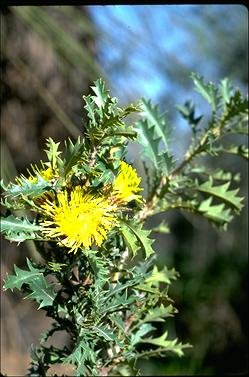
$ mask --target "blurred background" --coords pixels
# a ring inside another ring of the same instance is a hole
[[[149,98],[165,111],[174,128],[171,147],[180,160],[190,140],[190,130],[178,114],[175,106],[192,98],[200,112],[208,112],[205,103],[193,90],[190,72],[196,71],[207,79],[216,82],[227,76],[246,94],[248,87],[248,9],[241,5],[187,5],[40,6],[1,7],[1,175],[5,182],[13,179],[17,173],[24,173],[31,162],[37,162],[44,157],[42,150],[49,135],[58,142],[69,136],[74,140],[82,131],[82,122],[85,118],[82,95],[89,93],[91,83],[99,77],[104,77],[113,95],[118,97],[121,105],[132,102],[136,103],[140,97]],[[241,174],[241,196],[245,197],[245,206],[240,217],[234,219],[226,232],[220,233],[204,220],[200,221],[189,214],[172,211],[165,216],[172,233],[161,235],[154,235],[159,265],[177,268],[181,276],[170,288],[171,295],[179,312],[174,319],[169,319],[166,325],[172,335],[176,334],[184,342],[190,342],[193,346],[182,359],[169,355],[165,358],[140,362],[141,375],[248,375],[248,302],[247,286],[248,256],[248,207],[247,164],[236,156],[217,160],[209,159],[206,163]],[[23,301],[21,294],[7,291],[2,294],[1,317],[1,372],[13,376],[25,375],[29,364],[28,348],[31,343],[38,345],[40,333],[47,328],[48,320],[31,302]],[[1,246],[2,276],[13,271],[13,264],[23,267],[26,257],[39,258],[32,242],[17,246],[2,239]],[[140,172],[140,166],[137,146],[133,144],[129,149],[129,157]],[[55,341],[59,344],[67,340],[63,335]],[[70,370],[56,370],[70,375]]]

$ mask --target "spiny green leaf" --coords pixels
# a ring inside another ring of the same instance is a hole
[[[92,89],[96,95],[97,96],[92,96],[93,99],[96,104],[99,108],[104,107],[107,97],[108,99],[109,91],[106,89],[105,84],[105,83],[102,78],[98,79],[99,80],[94,81],[95,86],[91,86]]]
[[[166,234],[170,233],[170,229],[168,225],[165,221],[162,221],[161,224],[158,224],[160,225],[152,229],[152,232]]]
[[[158,174],[162,173],[168,175],[174,166],[174,161],[173,156],[169,153],[168,141],[169,135],[171,131],[169,127],[164,118],[164,114],[159,114],[157,107],[153,107],[149,101],[147,102],[143,100],[142,105],[146,119],[138,121],[135,126],[139,136],[138,141],[143,147],[142,154],[150,160]]]
[[[93,185],[92,186],[96,187],[99,185],[105,185],[112,182],[113,181],[115,177],[112,171],[109,169],[107,167],[104,163],[97,161],[94,167],[94,169],[90,169],[89,175],[91,174],[94,178],[91,183]]]
[[[126,290],[126,288],[135,286],[137,284],[145,277],[140,274],[136,274],[133,278],[131,278],[125,282],[119,282],[118,280],[115,286],[109,286],[109,289],[105,297],[105,299],[109,298],[125,290]]]
[[[94,364],[96,364],[96,354],[91,347],[89,341],[86,340],[81,337],[78,341],[78,342],[71,354],[63,360],[63,364],[71,364],[76,366],[76,376],[85,376],[89,375],[89,372],[92,373],[97,371],[92,368],[91,372],[87,363],[90,361]]]
[[[146,323],[142,323],[137,332],[134,332],[131,334],[130,347],[132,347],[136,344],[140,342],[142,337],[147,334],[151,331],[155,329],[151,324]]]
[[[40,304],[38,308],[39,309],[45,306],[49,306],[53,305],[54,300],[56,296],[56,292],[54,290],[52,285],[48,285],[44,277],[43,272],[44,270],[40,268],[35,268],[27,257],[26,259],[29,270],[22,270],[16,266],[14,267],[16,275],[11,275],[6,277],[4,284],[4,289],[12,289],[16,288],[20,290],[24,284],[28,284],[32,292],[26,297],[36,300]]]
[[[151,160],[153,164],[155,168],[155,169],[159,169],[158,153],[160,138],[154,139],[154,128],[149,128],[146,120],[141,120],[136,123],[136,128],[139,136],[138,140],[143,147],[143,148],[142,152],[144,156],[149,158],[150,162]]]
[[[129,296],[128,298],[127,290],[121,295],[117,295],[112,299],[108,301],[106,301],[103,297],[103,303],[105,303],[104,307],[100,310],[101,315],[105,314],[106,313],[111,313],[115,311],[116,313],[118,310],[122,310],[125,307],[129,307],[131,303],[135,302],[137,299],[137,297],[133,296]]]
[[[85,149],[85,145],[84,141],[80,139],[80,137],[79,136],[75,144],[69,139],[68,138],[68,142],[65,142],[66,149],[65,151],[63,163],[64,175],[65,176],[69,173],[73,166],[81,159],[84,154]]]
[[[29,285],[33,292],[31,293],[27,296],[24,298],[29,298],[34,300],[41,304],[39,306],[38,309],[39,309],[45,306],[52,306],[55,298],[56,297],[56,293],[52,285],[48,285],[45,280],[43,276],[42,275],[39,279],[35,279],[30,282]]]
[[[150,293],[160,297],[162,292],[161,293],[158,287],[156,288],[152,288],[150,284],[137,284],[135,288],[140,291]]]
[[[47,140],[46,145],[48,149],[46,150],[45,151],[53,169],[56,169],[58,164],[57,164],[60,159],[59,156],[62,152],[58,150],[60,143],[61,142],[55,143],[51,137],[50,136]]]
[[[25,203],[17,203],[19,202],[9,198],[1,198],[0,201],[0,205],[6,208],[14,211],[17,210],[24,209],[25,207]]]
[[[58,272],[62,270],[64,266],[65,267],[67,266],[67,264],[63,263],[48,262],[48,265],[50,269],[54,272]]]
[[[226,105],[226,109],[222,115],[221,120],[225,125],[225,122],[229,121],[233,118],[238,116],[239,115],[244,114],[248,114],[248,98],[244,98],[238,89],[229,99],[229,101]]]
[[[116,128],[117,129],[112,129],[106,133],[105,138],[102,140],[106,140],[108,138],[116,136],[124,137],[131,140],[135,140],[137,136],[137,132],[130,126],[131,127],[127,127],[124,130]],[[117,125],[117,121],[116,123],[114,119],[113,123],[116,125]]]
[[[176,208],[185,210],[199,214],[206,218],[217,226],[221,228],[226,229],[227,225],[233,218],[231,214],[231,208],[226,208],[224,203],[216,205],[212,205],[212,199],[214,198],[210,197],[200,203],[198,203],[196,199],[190,200],[183,200],[180,196],[175,202],[169,203],[162,203],[161,210],[167,210],[170,208]]]
[[[230,80],[228,78],[224,78],[226,79],[221,80],[221,82],[219,86],[219,90],[221,94],[221,96],[224,102],[224,104],[228,104],[230,101],[231,96],[232,96],[234,91]]]
[[[127,139],[134,140],[137,135],[136,131],[131,126],[127,125],[123,122],[123,118],[124,118],[131,113],[139,110],[137,106],[132,105],[123,109],[116,106],[118,102],[116,98],[110,96],[103,80],[101,79],[94,82],[95,86],[91,87],[95,95],[89,95],[83,97],[86,103],[85,107],[87,111],[90,120],[86,126],[87,131],[86,134],[92,145],[100,147],[101,143],[105,148],[108,144],[107,153],[112,147],[124,145]],[[105,154],[102,147],[98,152],[101,157]]]
[[[39,196],[50,190],[51,190],[51,185],[37,173],[36,178],[37,176],[37,181],[35,184],[24,177],[19,177],[17,180],[18,184],[10,183],[6,186],[5,187],[5,196],[10,196],[14,198],[17,198],[22,199],[22,196],[27,196],[31,198],[34,198]]]
[[[159,152],[160,147],[160,143],[161,139],[159,138],[154,138],[154,126],[149,128],[145,119],[136,123],[137,130],[138,134],[138,139],[139,143],[143,146],[142,154],[149,159],[152,163],[154,168],[158,175],[162,172],[167,175],[171,172],[174,166],[174,160],[172,155],[167,152]]]
[[[141,107],[143,112],[142,113],[146,118],[147,119],[149,128],[154,127],[155,136],[159,138],[160,141],[162,141],[162,148],[163,152],[168,152],[169,150],[169,144],[168,146],[169,141],[168,139],[171,132],[171,130],[168,125],[166,121],[165,115],[164,113],[160,113],[158,109],[158,105],[153,106],[150,100],[146,101],[147,100],[143,99],[140,101],[142,102]]]
[[[141,245],[144,252],[145,259],[149,258],[154,252],[153,248],[151,246],[154,241],[148,237],[151,232],[148,230],[146,230],[142,229],[142,225],[127,223],[128,227],[133,231]]]
[[[171,340],[167,340],[168,334],[167,330],[166,332],[159,337],[157,338],[148,338],[142,339],[141,338],[140,343],[146,343],[154,345],[164,349],[166,351],[171,351],[175,353],[179,356],[183,356],[182,345],[181,343],[177,343],[177,339]]]
[[[89,119],[92,121],[94,127],[95,126],[96,126],[95,114],[94,107],[94,103],[91,95],[87,95],[89,96],[83,96],[83,98],[86,104],[84,107],[87,111]]]
[[[211,82],[205,83],[203,77],[195,73],[192,73],[191,76],[194,82],[195,86],[195,90],[203,96],[208,102],[211,105],[213,112],[217,112],[220,102],[220,96],[218,92],[218,90],[214,83]]]
[[[125,323],[119,315],[115,313],[112,313],[108,315],[111,320],[116,328],[120,330],[121,330],[122,333],[126,332],[125,331]]]
[[[243,204],[241,204],[242,199],[244,198],[236,196],[239,190],[240,189],[231,190],[229,191],[228,189],[230,185],[230,182],[227,182],[221,185],[214,186],[212,178],[210,177],[209,181],[207,181],[202,184],[197,186],[197,189],[202,192],[204,192],[222,200],[224,202],[230,206],[232,206],[235,210],[239,211],[243,208]]]
[[[106,340],[110,342],[114,341],[117,342],[117,338],[116,337],[111,330],[106,327],[108,326],[93,326],[93,330],[101,337],[102,337]],[[118,343],[120,343],[119,340]]]
[[[166,307],[162,304],[161,305],[152,309],[150,309],[143,319],[139,321],[139,323],[150,322],[164,322],[165,320],[165,318],[173,316],[177,311],[171,304]]]
[[[123,118],[130,114],[134,112],[139,112],[141,111],[141,107],[139,103],[139,105],[130,104],[128,107],[122,108],[120,109],[122,114],[122,116]]]
[[[142,248],[146,260],[150,255],[154,254],[154,251],[151,246],[154,241],[149,238],[148,237],[148,236],[151,232],[147,230],[142,229],[142,225],[140,224],[133,223],[129,222],[124,222],[123,220],[121,227],[122,234],[125,228],[129,230],[125,233],[130,235],[129,236],[129,240],[128,242],[125,236],[125,241],[127,241],[127,246],[133,248],[133,251],[137,252],[138,248],[136,242],[134,245],[135,239],[134,237],[130,237],[131,232],[130,231],[136,236],[137,240]]]
[[[201,213],[208,219],[214,222],[218,225],[223,225],[226,229],[226,224],[230,222],[233,218],[233,216],[229,213],[231,213],[231,209],[225,209],[225,204],[213,205],[212,204],[212,197],[209,197],[201,203],[197,209],[200,213]]]
[[[138,352],[131,356],[131,359],[135,359],[136,360],[140,358],[145,359],[153,357],[159,358],[157,357],[165,357],[165,353],[170,352],[168,351],[175,353],[180,357],[184,355],[183,350],[183,349],[193,347],[189,343],[183,344],[181,342],[175,343],[175,341],[168,341],[172,343],[168,343],[166,347],[159,347],[155,349],[151,349],[146,351]]]
[[[137,253],[139,249],[139,247],[137,243],[137,238],[134,234],[134,233],[125,223],[121,223],[120,226],[120,230],[124,238],[126,244],[132,256],[134,257]]]
[[[166,265],[160,272],[155,264],[154,266],[150,276],[144,281],[148,284],[154,285],[153,284],[159,285],[157,284],[162,283],[170,284],[171,282],[171,280],[175,280],[179,274],[173,269],[169,270]]]
[[[3,286],[5,290],[9,289],[14,290],[12,289],[16,288],[20,290],[23,284],[27,284],[34,279],[38,277],[38,278],[42,276],[42,271],[44,270],[33,268],[27,257],[26,259],[29,266],[29,271],[27,270],[23,270],[18,267],[14,265],[15,274],[17,275],[8,275],[5,280],[4,282],[4,286]]]
[[[219,151],[230,154],[234,154],[239,156],[247,160],[249,159],[249,149],[244,145],[241,145],[237,146],[231,146],[224,148],[226,147],[221,146],[218,149]]]
[[[90,252],[86,251],[85,250],[85,254],[86,254],[91,267],[94,273],[95,279],[97,282],[98,280],[98,286],[101,286],[105,284],[109,273],[109,267],[105,260],[103,258],[96,256],[91,250]]]
[[[34,223],[30,222],[27,218],[23,218],[23,219],[16,218],[12,215],[9,216],[5,218],[2,217],[0,221],[1,227],[1,232],[5,233],[5,238],[11,241],[15,241],[19,243],[28,239],[36,239],[37,237],[37,232],[42,230],[43,228],[39,226]]]

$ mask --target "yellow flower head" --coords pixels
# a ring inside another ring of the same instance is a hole
[[[76,252],[81,247],[88,248],[94,244],[100,246],[107,237],[107,233],[116,225],[116,219],[113,214],[117,210],[117,206],[111,205],[106,198],[87,193],[83,188],[77,187],[71,192],[70,198],[66,190],[57,194],[58,203],[48,201],[41,206],[45,211],[46,215],[51,219],[45,220],[41,223],[45,228],[44,233],[50,238],[61,237],[59,244],[69,247],[72,251]]]
[[[119,201],[125,204],[133,200],[141,202],[141,195],[137,194],[138,192],[144,190],[141,188],[139,188],[139,183],[140,185],[141,178],[137,176],[136,170],[134,168],[123,161],[121,161],[120,166],[120,170],[113,184],[112,195]]]
[[[35,183],[34,184],[38,182],[38,179],[36,175],[38,173],[44,180],[49,181],[56,177],[58,175],[51,167],[47,168],[45,166],[43,162],[41,160],[41,163],[42,167],[40,168],[37,167],[37,165],[31,165],[31,167],[34,173],[31,173],[28,169],[28,174],[29,172],[30,176],[28,179],[31,183]]]

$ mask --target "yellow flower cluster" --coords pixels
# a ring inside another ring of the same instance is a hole
[[[133,200],[141,201],[141,195],[136,194],[143,189],[138,187],[141,180],[137,175],[135,170],[129,165],[121,161],[119,173],[113,183],[111,191],[108,197],[101,194],[96,195],[90,192],[89,188],[76,186],[69,195],[67,191],[62,191],[57,194],[57,200],[52,201],[48,200],[41,205],[47,219],[40,224],[44,227],[44,234],[49,238],[59,238],[59,244],[70,248],[70,251],[75,252],[81,247],[88,248],[94,245],[100,246],[107,237],[108,233],[117,223],[117,212],[120,206],[122,206]]]
[[[134,200],[141,202],[141,195],[136,194],[143,190],[139,186],[141,178],[136,175],[136,170],[126,163],[122,161],[120,164],[120,171],[113,184],[113,189],[112,193],[117,200],[121,202],[126,204],[131,201]]]
[[[55,172],[51,167],[47,168],[45,166],[43,162],[41,160],[41,168],[38,168],[37,165],[31,165],[31,167],[34,173],[32,173],[28,170],[29,175],[30,173],[29,181],[34,184],[38,182],[38,179],[36,175],[38,173],[44,180],[49,181],[55,178]]]
[[[107,236],[107,232],[115,225],[116,221],[114,214],[116,207],[109,204],[109,202],[103,197],[97,197],[91,194],[85,192],[85,190],[79,187],[77,187],[71,192],[70,199],[66,190],[57,194],[57,203],[48,201],[42,207],[51,220],[45,220],[42,224],[45,228],[44,233],[50,238],[54,238],[61,237],[60,244],[71,248],[71,251],[77,251],[78,248],[82,246],[88,248],[94,243],[99,246]]]

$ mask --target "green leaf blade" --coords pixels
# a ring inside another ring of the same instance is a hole
[[[55,292],[52,284],[49,285],[46,281],[43,274],[44,269],[34,267],[31,262],[27,257],[26,259],[29,270],[23,270],[15,266],[14,268],[15,272],[15,275],[7,275],[7,276],[4,282],[4,290],[11,289],[22,289],[23,285],[27,284],[32,292],[25,298],[30,298],[36,301],[39,305],[38,309],[39,309],[45,306],[52,306],[56,296],[56,292]]]
[[[121,226],[121,230],[124,235],[125,233],[125,238],[126,242],[128,239],[128,243],[127,245],[131,248],[134,255],[138,250],[139,249],[138,244],[139,242],[140,248],[141,246],[144,253],[145,260],[146,259],[148,258],[155,253],[151,245],[155,241],[147,237],[151,232],[147,230],[142,229],[142,225],[123,221]]]
[[[195,85],[195,90],[204,97],[211,106],[214,113],[216,113],[220,104],[220,96],[218,90],[214,84],[215,83],[209,82],[210,83],[205,83],[203,77],[195,73],[192,73],[191,76]]]
[[[28,239],[35,239],[38,237],[37,233],[42,230],[43,230],[43,227],[36,225],[35,222],[31,222],[26,218],[21,219],[17,218],[12,215],[9,216],[5,218],[2,217],[0,220],[1,232],[4,233],[6,239],[20,243]]]
[[[197,187],[198,190],[205,193],[222,200],[225,203],[233,208],[239,212],[240,212],[243,207],[243,205],[241,202],[244,198],[236,196],[239,190],[239,189],[232,190],[228,190],[228,189],[230,185],[230,181],[220,185],[215,186],[214,187],[213,182],[211,178],[209,180],[203,183]]]

